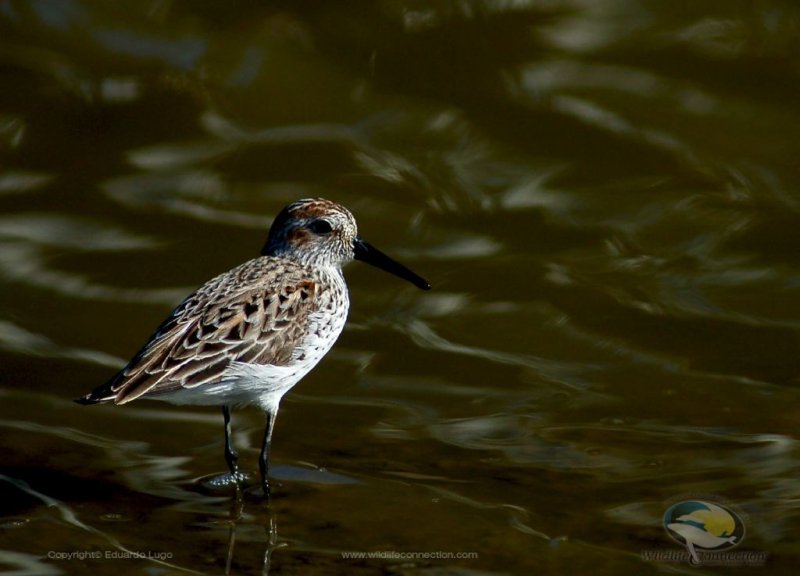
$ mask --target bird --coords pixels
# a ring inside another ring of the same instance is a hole
[[[231,406],[255,405],[264,411],[266,421],[259,458],[260,481],[265,495],[269,495],[269,458],[273,430],[281,399],[327,354],[343,330],[349,310],[349,294],[341,267],[353,260],[362,261],[404,279],[424,291],[432,286],[424,279],[359,237],[355,217],[343,205],[321,198],[303,198],[284,207],[274,219],[260,255],[213,278],[184,299],[161,324],[147,342],[115,376],[75,402],[86,405],[109,403],[123,405],[138,399],[161,400],[180,405],[222,406],[224,425],[224,455],[232,479],[238,483],[243,478],[238,469],[238,454],[231,440]]]

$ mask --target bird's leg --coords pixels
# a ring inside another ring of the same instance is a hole
[[[266,411],[266,425],[264,434],[262,447],[259,459],[259,465],[261,476],[263,490],[265,495],[269,496],[269,484],[268,475],[270,448],[271,440],[275,419],[277,412]]]
[[[232,477],[235,481],[238,477],[238,467],[237,463],[238,459],[238,455],[233,445],[231,435],[230,408],[227,404],[222,407],[224,419],[225,443],[225,458],[231,473]]]

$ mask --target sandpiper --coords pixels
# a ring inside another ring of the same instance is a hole
[[[222,274],[206,283],[180,303],[127,365],[107,383],[75,401],[82,404],[111,403],[124,404],[139,398],[157,399],[177,404],[222,406],[225,438],[225,457],[233,479],[239,479],[237,453],[231,441],[230,406],[255,404],[265,411],[266,425],[259,460],[262,487],[269,494],[268,471],[271,437],[281,398],[320,361],[333,345],[344,327],[349,307],[349,297],[341,266],[356,258],[398,276],[427,291],[430,283],[359,238],[354,216],[342,205],[323,199],[303,199],[286,206],[275,218],[260,256]]]

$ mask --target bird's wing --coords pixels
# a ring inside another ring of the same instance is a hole
[[[121,404],[145,395],[150,396],[202,385],[217,380],[232,361],[281,366],[288,364],[306,333],[309,317],[317,308],[316,296],[324,288],[309,278],[307,269],[281,260],[266,257],[253,260],[212,280],[191,295],[177,307],[146,344],[114,378],[79,401],[90,403],[110,401]]]

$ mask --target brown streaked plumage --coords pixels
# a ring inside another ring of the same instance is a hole
[[[199,386],[219,378],[231,361],[280,366],[287,365],[301,342],[308,324],[308,315],[316,310],[315,293],[320,280],[309,280],[306,267],[262,257],[251,261],[214,279],[192,295],[173,312],[148,343],[107,386],[108,396],[119,405],[143,396],[151,396]],[[243,290],[231,290],[236,285],[252,286]],[[319,291],[330,290],[329,286],[320,284]]]
[[[230,404],[255,404],[265,410],[267,422],[259,461],[263,488],[268,494],[268,460],[272,429],[282,396],[319,362],[334,343],[343,328],[349,307],[348,291],[340,267],[353,259],[363,260],[399,276],[424,289],[430,288],[426,281],[358,238],[354,217],[344,207],[323,199],[304,199],[289,205],[275,218],[261,256],[216,277],[186,298],[171,314],[150,339],[116,376],[76,402],[87,404],[110,402],[122,404],[141,398],[161,399],[178,404],[222,405],[225,422],[225,456],[234,479],[238,476],[237,456],[230,439]]]

